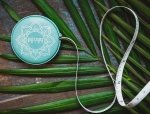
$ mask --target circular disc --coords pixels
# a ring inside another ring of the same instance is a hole
[[[14,52],[17,56],[19,58],[23,61],[29,64],[37,65],[45,63],[51,60],[57,53],[59,49],[60,45],[60,37],[61,35],[56,25],[49,19],[43,16],[37,15],[30,15],[32,16],[28,16],[20,20],[15,26],[12,31],[11,38],[11,45]]]

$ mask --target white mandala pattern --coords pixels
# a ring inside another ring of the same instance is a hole
[[[19,49],[21,53],[21,55],[29,56],[33,59],[36,60],[40,58],[45,56],[50,55],[51,51],[51,49],[54,43],[56,42],[51,31],[51,28],[50,27],[45,25],[46,26],[41,25],[36,23],[37,24],[26,25],[28,26],[22,26],[21,29],[21,33],[16,39],[16,43],[19,45],[20,49]],[[32,45],[33,43],[35,46],[35,48],[31,47]],[[35,33],[34,34],[34,35],[31,34]],[[38,37],[35,36],[39,35],[38,36]]]

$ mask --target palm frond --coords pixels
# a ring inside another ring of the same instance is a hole
[[[95,49],[91,36],[90,38],[90,33],[89,33],[85,24],[79,13],[74,4],[73,1],[69,0],[64,0],[64,2],[66,6],[67,7],[69,12],[70,12],[70,14],[72,17],[75,23],[81,34],[83,39],[88,47],[94,55],[98,55],[96,53],[96,49]]]
[[[111,13],[110,16],[113,20],[115,22],[123,28],[132,35],[134,31],[133,27],[132,27],[128,24],[126,23],[119,17],[113,13]],[[150,42],[149,38],[144,35],[143,34],[139,32],[138,39],[141,43],[146,44],[147,47],[150,48]],[[107,8],[99,2],[96,2],[102,10],[106,11],[109,9]],[[98,0],[94,0],[96,1]]]
[[[50,62],[50,63],[57,64],[67,64],[76,63],[77,62],[77,58],[76,55],[69,55],[65,54],[67,55],[59,55],[56,57],[51,61]],[[94,58],[90,56],[81,55],[79,58],[79,62],[81,63],[92,62],[100,61],[98,60],[100,59]],[[8,60],[16,61],[20,61],[21,62],[20,60],[16,55],[12,54],[0,54],[0,57]]]
[[[64,80],[60,81],[50,82],[41,83],[33,84],[18,86],[6,86],[0,87],[0,92],[7,93],[53,93],[62,92],[73,91],[75,87],[74,86],[74,79],[69,79],[71,80]],[[91,78],[92,77],[88,78],[80,78],[78,81],[78,89],[86,89],[102,87],[108,86],[112,85],[112,81],[107,77],[97,77]]]
[[[42,68],[38,69],[40,68],[34,69],[36,68],[32,69],[26,69],[28,68],[24,69],[0,69],[0,73],[3,74],[19,75],[34,76],[70,76],[70,75],[74,76],[76,72],[76,67],[54,67],[50,68]],[[81,66],[80,68],[79,66],[79,70],[78,74],[81,75],[90,75],[90,74],[92,75],[101,73],[105,73],[108,71],[105,68],[97,66]]]
[[[76,98],[66,98],[68,99],[59,100],[51,102],[44,104],[34,106],[23,108],[18,109],[14,110],[0,111],[0,113],[9,114],[15,114],[37,112],[35,113],[42,112],[49,112],[53,113],[71,110],[76,109],[77,109],[81,108],[77,101],[76,102]],[[87,107],[90,107],[91,106],[100,104],[108,102],[113,99],[114,95],[114,92],[110,91],[104,91],[104,92],[89,94],[81,96],[80,97],[81,102]],[[100,101],[102,102],[99,102]]]

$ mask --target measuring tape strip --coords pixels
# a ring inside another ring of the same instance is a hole
[[[103,22],[105,18],[109,12],[116,8],[124,8],[128,10],[134,15],[136,23],[136,26],[133,37],[126,51],[125,52],[123,57],[120,63],[116,74],[115,89],[116,94],[117,98],[118,101],[120,105],[124,107],[131,108],[139,104],[150,92],[150,80],[146,85],[137,95],[132,101],[127,104],[125,104],[122,93],[122,88],[121,90],[122,86],[121,87],[122,83],[122,77],[125,64],[129,55],[136,40],[138,34],[139,28],[139,21],[137,16],[135,12],[131,9],[127,7],[123,6],[116,6],[112,8],[107,11],[104,15],[101,22],[100,27],[100,42],[102,54],[103,59],[110,76],[112,77],[112,76],[109,69],[107,65],[107,63],[104,56],[103,50],[101,37],[102,33],[102,28]]]
[[[78,75],[78,71],[79,57],[78,48],[75,42],[71,39],[67,37],[62,37],[63,39],[67,39],[71,41],[75,46],[77,51],[77,61],[76,74],[75,83],[75,87],[76,97],[79,103],[82,107],[82,108],[88,112],[93,113],[101,113],[106,111],[111,108],[114,104],[116,100],[116,95],[114,98],[111,104],[107,107],[99,111],[93,111],[85,107],[82,103],[79,98],[78,92],[77,89],[78,91],[77,87]],[[113,78],[112,77],[112,79],[113,79]],[[114,82],[114,81],[113,80],[113,82]]]
[[[106,111],[111,108],[114,104],[117,98],[118,101],[120,105],[124,107],[131,108],[139,104],[150,92],[150,80],[146,85],[137,95],[132,101],[127,104],[125,104],[122,93],[122,77],[125,64],[129,55],[136,40],[138,34],[139,28],[139,21],[137,16],[135,12],[131,9],[127,7],[123,6],[116,6],[111,8],[104,14],[104,15],[101,21],[100,26],[100,44],[102,55],[104,62],[105,65],[107,69],[111,79],[114,85],[115,91],[116,93],[114,98],[111,104],[107,107],[101,110],[97,111],[93,111],[85,107],[80,100],[78,94],[77,88],[77,84],[78,76],[77,77],[78,71],[78,64],[79,58],[78,49],[74,41],[72,40],[71,40],[74,44],[76,46],[77,52],[77,68],[76,73],[75,86],[76,96],[79,103],[82,107],[82,108],[88,112],[93,113],[101,113]],[[122,59],[118,68],[116,76],[116,80],[114,80],[112,75],[108,67],[104,54],[102,43],[102,27],[104,20],[109,12],[116,8],[124,8],[128,10],[134,15],[136,22],[136,26],[133,37]],[[71,39],[67,38],[68,39],[70,40]]]
[[[93,111],[85,107],[80,100],[78,93],[77,84],[78,78],[78,74],[79,60],[79,55],[78,48],[75,42],[71,39],[67,37],[62,37],[59,39],[63,39],[71,41],[75,46],[77,51],[77,60],[76,71],[75,84],[75,89],[76,97],[79,103],[82,107],[82,108],[88,112],[93,113],[101,113],[106,111],[111,108],[114,104],[116,100],[116,95],[114,98],[113,102],[107,107],[99,111]],[[114,82],[114,81],[113,80],[113,82]]]

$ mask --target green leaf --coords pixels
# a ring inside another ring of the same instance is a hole
[[[20,59],[15,56],[16,55],[10,54],[0,54],[0,57],[5,59],[12,60],[18,60]]]
[[[83,39],[90,50],[94,55],[97,55],[96,50],[93,43],[92,38],[91,38],[86,26],[77,9],[74,4],[72,0],[64,0],[64,2],[66,6],[67,7],[69,12],[70,12],[70,14],[72,17],[75,23],[81,34]]]
[[[150,10],[149,6],[148,8],[145,4],[142,4],[144,3],[139,0],[128,0],[125,2],[127,2],[136,8],[136,10],[140,11],[141,12],[148,18],[150,18],[150,13],[149,15]]]
[[[123,79],[124,83],[133,90],[136,94],[140,92],[142,88],[141,88],[129,81],[125,79]],[[149,104],[150,102],[150,97],[148,95],[145,99],[145,102],[146,100]]]
[[[116,33],[116,31],[113,30],[114,25],[112,26],[112,25],[108,19],[104,22],[107,23],[103,25],[105,28],[106,24],[108,24],[107,28],[110,28],[108,30],[106,29],[105,31],[111,31],[109,32],[105,32],[108,34],[108,38],[113,42],[115,42],[113,43],[119,47],[121,47],[119,42],[114,40],[117,40],[116,35],[112,35],[114,34],[114,31]],[[137,62],[141,63],[140,61],[139,54],[138,56],[136,52],[134,52],[134,50],[132,50],[132,52],[130,54],[136,61],[137,59]],[[99,7],[96,3],[95,6],[97,6],[96,9],[97,7],[100,17],[102,17],[103,16],[105,12],[100,8]],[[124,17],[123,13],[121,9],[116,9],[118,13],[118,15],[121,15],[119,16]],[[110,5],[114,4],[112,5],[119,5],[115,2],[117,1],[108,1],[111,2]],[[115,52],[118,54],[119,54],[117,51]],[[122,30],[120,27],[119,30]],[[127,73],[127,70],[124,71]],[[124,41],[123,44],[125,45]],[[113,46],[112,49],[114,50],[116,49],[113,49]],[[98,1],[101,2],[101,0]],[[112,32],[113,34],[111,34]],[[103,13],[100,13],[101,12]],[[127,33],[126,34],[127,36]]]
[[[108,2],[109,6],[112,7],[119,5],[118,4],[116,1],[116,0],[111,1],[113,0],[109,1]],[[123,11],[118,10],[121,12]],[[121,14],[120,13],[120,15],[121,15]]]
[[[0,41],[10,42],[11,38],[10,40],[10,36],[5,35],[1,35],[0,33]]]
[[[140,112],[142,110],[147,114],[149,114],[150,112],[150,111],[145,102],[141,102],[138,106],[140,108]],[[131,93],[132,92],[127,89],[123,89],[123,91],[130,99],[134,98],[134,95]]]
[[[111,64],[110,58],[104,42],[102,41],[103,42],[103,45],[102,46],[103,46],[103,51],[104,51],[105,57],[108,64]],[[100,15],[101,15],[101,13],[105,13],[99,9],[99,7],[97,7],[98,5],[97,4],[94,4],[95,9],[96,9],[97,13],[98,14],[99,18],[101,20],[101,16]],[[105,4],[103,0],[100,0],[101,3],[103,4]],[[106,28],[106,25],[104,26],[104,30]],[[98,36],[98,38],[100,37]],[[98,42],[99,43],[99,41]],[[98,8],[98,9],[97,8]],[[98,11],[97,10],[98,10]],[[86,13],[85,13],[86,14]],[[100,46],[100,45],[99,45]]]
[[[112,18],[114,22],[115,22],[123,28],[129,33],[132,35],[134,32],[134,28],[128,24],[119,17],[113,13],[110,13],[111,20]],[[142,43],[147,47],[150,48],[150,39],[141,33],[139,32],[137,40],[138,40]],[[106,7],[96,0],[95,0],[97,4],[98,4],[100,8],[106,12],[108,9]]]
[[[17,14],[17,13],[8,3],[3,0],[0,0],[0,1],[2,4],[2,5],[8,13],[13,20],[18,21],[21,19],[21,16]]]
[[[50,62],[54,64],[67,64],[76,63],[77,61],[77,56],[75,55],[59,55],[56,57],[51,61]],[[94,62],[99,60],[96,58],[94,58],[90,56],[80,55],[79,62],[81,63],[90,62]],[[0,57],[5,59],[18,61],[19,60],[20,60],[18,57],[12,54],[0,54]]]
[[[111,22],[107,19],[104,20],[106,20],[103,25],[104,27],[104,32],[105,32],[107,37],[117,45],[120,47],[121,47],[118,39],[113,30],[113,26]],[[103,16],[105,12],[103,10],[97,9],[100,11],[99,16],[101,19],[102,17]],[[100,2],[104,5],[106,3],[102,2]],[[102,1],[104,0],[99,0],[99,2]],[[97,8],[98,8],[97,4],[96,7]]]
[[[62,43],[61,42],[60,49],[64,50],[68,50],[77,51],[77,48],[76,50],[75,46],[71,46],[71,44],[68,44]],[[80,51],[85,51],[85,49],[81,47],[82,48],[78,47],[79,52]]]
[[[150,54],[141,48],[139,45],[135,44],[134,44],[133,48],[137,50],[135,51],[137,51],[147,59],[150,60]],[[120,38],[124,40],[125,42],[130,43],[130,41],[118,28],[114,27],[114,30],[117,34],[118,36],[119,34]]]
[[[101,114],[121,114],[119,113],[123,114],[127,114],[125,113],[129,112],[128,110],[124,108],[119,106],[116,104],[111,108],[111,109],[104,112]],[[93,108],[93,110],[101,110],[107,107],[108,105],[109,104],[101,106],[99,107],[101,108]],[[86,113],[82,113],[85,114],[89,114],[87,111]],[[133,114],[135,114],[134,112]],[[130,114],[131,113],[129,113],[129,114]],[[136,114],[137,114],[137,113],[136,112]]]
[[[134,20],[132,18],[128,18],[128,15],[125,13],[123,12],[127,10],[119,8],[117,10],[116,8],[117,14],[118,15],[121,17],[123,17],[121,18],[127,20],[127,23],[132,23],[130,21]],[[130,56],[134,59],[140,64],[141,64],[141,61],[137,52],[134,51],[136,50],[133,50],[130,52]],[[114,6],[118,6],[121,5],[117,3],[119,2],[114,1],[110,1],[113,5]],[[119,30],[123,32],[125,34],[126,34],[127,37],[129,37],[128,33],[120,27],[119,26]],[[123,47],[126,49],[128,48],[126,47],[130,44],[122,42],[123,43]],[[120,46],[119,48],[121,48]],[[121,1],[122,0],[120,0],[120,1]],[[114,27],[114,26],[113,25],[113,27]],[[114,32],[115,32],[115,31],[114,30]],[[118,36],[117,35],[117,37],[118,37]],[[119,54],[119,53],[118,52],[118,54]]]
[[[126,89],[124,86],[122,89],[124,93],[129,99],[133,99],[135,96],[131,93],[134,91],[135,92],[140,92],[138,91],[142,89],[138,87],[140,86],[136,86],[138,85],[134,82],[136,81],[134,81],[128,76],[124,74],[123,75],[123,81],[128,88],[129,86],[129,89]],[[144,104],[146,103],[142,101],[138,106],[140,109],[140,111],[143,110],[146,112],[149,112],[149,110],[146,104]],[[113,66],[110,66],[110,70],[114,73],[118,72],[117,71]],[[135,113],[136,114],[135,110],[132,110],[133,114]],[[147,99],[145,100],[149,102],[149,98],[145,98]],[[127,78],[128,77],[132,80],[128,80]],[[134,84],[132,83],[131,82],[131,81],[135,83]],[[130,88],[131,90],[129,90]],[[133,91],[131,91],[132,89]]]
[[[130,56],[128,58],[131,63],[135,65],[135,66],[139,68],[139,70],[143,71],[146,75],[150,77],[150,72],[144,67],[135,60]],[[122,56],[124,54],[120,48],[106,37],[107,36],[103,36],[103,37],[111,47],[114,47],[116,51],[120,53]],[[117,55],[115,56],[119,56],[115,51],[113,52]]]
[[[139,19],[140,23],[141,22],[143,28],[144,26],[144,29],[148,29],[143,31],[146,31],[147,33],[150,28],[150,24],[148,23],[144,20],[142,19],[144,19],[142,15],[141,14],[141,18],[139,15],[137,15]],[[132,8],[131,5],[129,5],[126,1],[122,0],[118,0],[116,1],[120,4],[118,5],[121,5]],[[143,30],[142,28],[142,32]],[[135,9],[135,11],[136,11],[136,10]],[[139,13],[140,13],[140,12],[139,11]],[[140,26],[140,28],[141,28],[141,27]]]
[[[121,114],[119,113],[124,114],[125,114],[129,111],[127,110],[126,109],[119,106],[115,106],[115,104],[111,109],[105,112],[102,113],[105,114]]]
[[[89,28],[94,39],[96,43],[100,50],[99,36],[99,28],[96,22],[94,15],[90,6],[88,0],[78,0],[78,2],[80,6],[82,12],[87,23],[88,27]]]
[[[47,103],[39,105],[23,108],[18,109],[14,110],[12,110],[0,111],[1,114],[15,114],[26,113],[37,112],[35,113],[40,112],[51,112],[53,113],[71,110],[81,108],[81,107],[77,101],[77,99],[75,98],[66,98],[68,99],[64,99],[60,100]],[[105,92],[95,93],[91,94],[83,95],[79,97],[84,106],[89,107],[91,106],[100,104],[108,102],[113,99],[114,95],[114,92],[110,91]]]
[[[76,71],[76,67],[69,67],[65,66],[67,67],[57,67],[47,68],[27,69],[23,68],[25,69],[0,69],[0,73],[3,74],[21,75],[32,76],[68,76],[72,75],[74,76]],[[79,70],[78,75],[90,75],[90,74],[92,75],[101,73],[105,73],[108,71],[104,68],[99,66],[83,66],[79,67]]]
[[[137,76],[135,77],[137,78],[142,82],[140,83],[146,84],[147,83],[146,79],[145,79],[135,70],[134,69],[130,64],[126,63],[126,68],[131,72],[135,75],[133,76]],[[117,55],[115,51],[113,51],[109,46],[108,48],[112,53],[118,60],[121,60],[121,57],[118,55]]]
[[[49,82],[33,84],[17,86],[6,86],[0,87],[0,92],[3,93],[44,93],[42,92],[47,93],[52,93],[61,92],[70,91],[74,90],[75,86],[74,88],[75,80],[73,79],[69,79],[71,80],[64,80],[53,82]],[[108,86],[112,85],[112,81],[107,77],[92,77],[88,78],[82,78],[78,79],[78,89],[86,89],[102,87]]]
[[[75,41],[79,48],[80,46],[81,48],[81,44],[80,43],[75,36],[68,26],[64,21],[57,13],[48,3],[46,0],[32,0],[35,5],[39,7],[44,14],[53,21],[54,21],[60,30],[63,35],[68,37]]]

